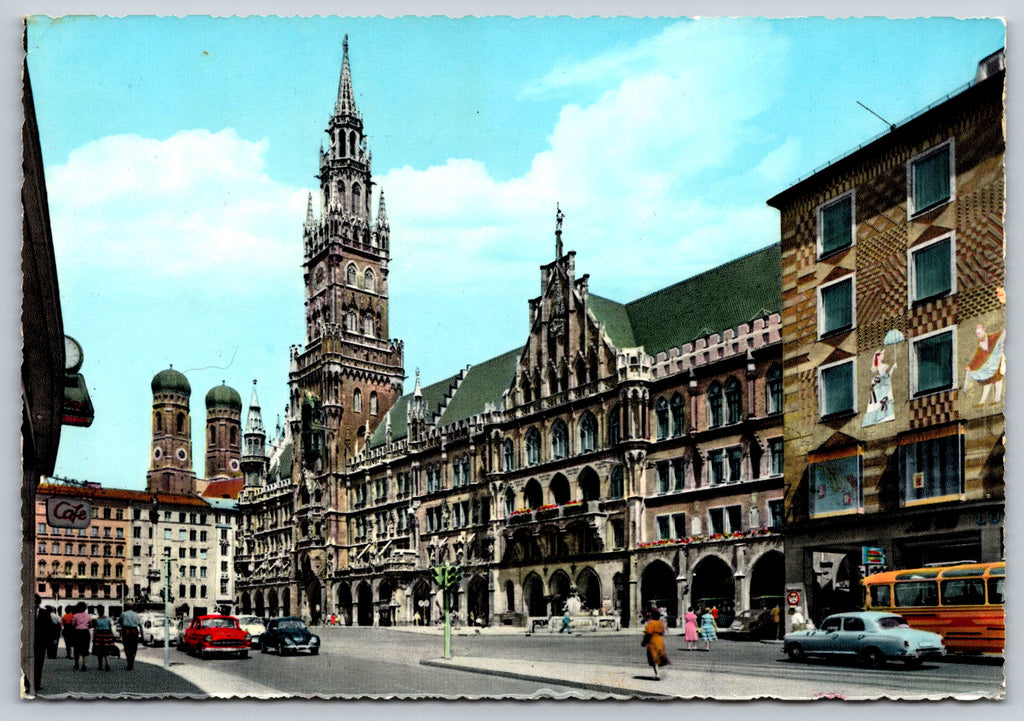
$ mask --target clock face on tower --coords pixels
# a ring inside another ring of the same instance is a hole
[[[80,369],[83,359],[82,349],[76,340],[69,336],[65,336],[65,357],[66,355],[65,368],[66,372],[71,373],[75,373]]]

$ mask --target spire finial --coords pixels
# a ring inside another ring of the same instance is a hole
[[[414,397],[420,397],[422,396],[420,380],[420,371],[418,367],[415,372],[415,382]]]
[[[348,53],[348,37],[346,33],[343,40],[343,59],[338,94],[335,111],[335,116],[344,115],[348,115],[358,117],[358,111],[355,104],[352,86],[350,65]]]
[[[388,228],[388,221],[386,211],[384,190],[381,187],[379,199],[379,204],[377,216],[377,228]]]
[[[305,222],[307,227],[311,227],[314,223],[313,212],[313,206],[312,193],[310,192],[308,193],[307,206],[306,221]]]
[[[564,218],[564,215],[560,209],[560,205],[556,201],[556,228],[555,232],[556,240],[556,259],[561,258],[563,254],[562,233],[562,226]]]

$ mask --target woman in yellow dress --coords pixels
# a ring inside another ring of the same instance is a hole
[[[658,669],[670,663],[665,651],[664,636],[666,629],[665,623],[661,619],[660,611],[655,608],[651,611],[650,620],[646,625],[644,631],[644,639],[642,645],[646,647],[648,663],[654,670],[655,678],[659,678]]]

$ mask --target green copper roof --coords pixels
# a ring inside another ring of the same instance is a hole
[[[178,393],[189,397],[191,393],[191,387],[186,377],[181,373],[171,368],[158,372],[151,381],[151,388],[154,395],[161,393]]]
[[[774,244],[626,304],[629,319],[637,345],[643,345],[647,354],[655,354],[768,315],[781,312],[781,267],[780,244]]]
[[[470,367],[464,379],[443,413],[440,420],[441,425],[453,424],[481,413],[486,403],[494,403],[500,407],[503,394],[509,387],[516,371],[517,362],[522,349],[518,348],[491,359]]]
[[[205,402],[208,409],[213,408],[227,408],[241,410],[242,404],[240,396],[236,390],[223,384],[220,386],[216,386],[210,389],[206,396]]]
[[[604,323],[606,332],[616,347],[621,348],[636,347],[636,344],[626,305],[592,294],[588,295],[588,307],[599,321]]]

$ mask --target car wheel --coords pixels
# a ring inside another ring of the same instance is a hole
[[[261,640],[260,645],[260,651],[263,655],[264,654],[268,653],[268,649],[264,641]]]
[[[909,668],[919,668],[923,663],[923,659],[919,657],[908,657],[903,660],[904,664]]]
[[[861,653],[861,657],[866,666],[873,668],[877,668],[881,666],[885,663],[885,657],[879,648],[872,647],[864,649]]]
[[[249,653],[247,650],[245,651],[240,652],[240,658],[245,659],[249,658]]]
[[[277,646],[276,651],[277,655],[282,656],[284,655],[284,650],[283,643],[279,642]]]
[[[311,655],[315,656],[318,655],[319,651],[319,648],[314,648],[312,649],[311,650]]]
[[[790,660],[795,661],[804,661],[806,658],[806,654],[802,646],[798,643],[794,643],[786,648],[786,652]]]

